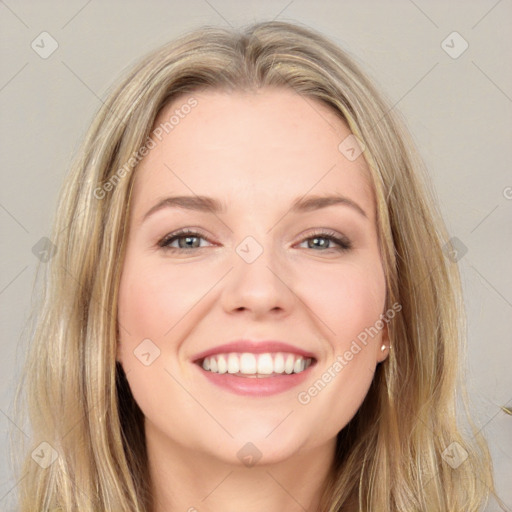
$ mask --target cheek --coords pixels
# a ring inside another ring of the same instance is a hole
[[[353,418],[366,396],[372,380],[376,364],[376,355],[380,347],[380,339],[381,333],[369,335],[369,328],[374,327],[383,312],[385,301],[385,277],[379,260],[373,257],[319,272],[305,281],[303,295],[309,299],[308,305],[322,321],[318,324],[324,334],[327,356],[310,387],[302,390],[298,396],[304,415],[310,418],[314,417],[318,427],[315,434],[318,438],[329,438],[335,435]]]
[[[179,343],[172,344],[173,338],[178,339],[183,333],[179,330],[186,326],[185,317],[205,292],[205,276],[197,272],[186,272],[181,265],[173,267],[167,263],[154,261],[149,264],[142,259],[132,255],[125,262],[119,288],[118,317],[120,339],[118,345],[118,358],[122,365],[135,400],[147,418],[158,419],[158,423],[180,431],[180,421],[174,410],[183,411],[190,408],[191,399],[176,382],[173,378],[175,371],[174,361]],[[169,409],[169,396],[172,396],[173,407]],[[181,430],[181,436],[186,437],[186,430]],[[149,353],[148,359],[144,360],[145,353]]]
[[[182,319],[204,293],[204,276],[198,272],[188,272],[181,266],[174,266],[159,262],[152,262],[150,266],[134,259],[126,261],[119,292],[118,320],[120,325],[126,329],[120,331],[123,342],[140,343],[142,339],[148,338],[162,341],[168,338],[169,331]]]
[[[373,262],[341,265],[337,267],[332,266],[315,272],[304,272],[303,275],[310,277],[301,280],[301,294],[308,302],[308,306],[313,310],[320,322],[319,326],[327,339],[331,340],[331,347],[338,353],[345,350],[347,345],[366,328],[373,326],[383,312],[385,301],[385,282],[383,273],[378,261]]]

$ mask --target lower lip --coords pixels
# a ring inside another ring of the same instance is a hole
[[[240,377],[229,373],[219,374],[204,370],[202,367],[196,364],[200,372],[212,383],[233,393],[240,395],[258,397],[265,397],[281,393],[291,389],[301,384],[310,374],[311,370],[315,364],[315,362],[302,372],[295,374],[282,374],[270,377],[253,378],[249,377]]]

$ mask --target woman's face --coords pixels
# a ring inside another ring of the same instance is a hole
[[[256,93],[231,93],[209,90],[178,98],[161,112],[155,124],[155,144],[136,169],[127,250],[121,277],[118,316],[120,336],[118,354],[134,397],[145,416],[146,437],[162,449],[189,450],[230,463],[272,463],[303,451],[333,446],[336,435],[356,413],[368,391],[377,364],[388,355],[380,346],[387,341],[387,329],[381,315],[385,313],[385,279],[377,242],[376,209],[367,166],[346,125],[334,112],[318,101],[284,89],[262,89]],[[220,347],[242,339],[251,343]],[[168,236],[185,229],[191,231],[174,238]]]

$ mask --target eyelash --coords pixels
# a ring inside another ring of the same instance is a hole
[[[157,243],[159,247],[166,251],[173,252],[188,252],[205,248],[204,247],[190,248],[186,248],[170,247],[170,243],[180,238],[189,237],[194,237],[201,238],[210,242],[207,237],[203,236],[201,233],[191,230],[184,229],[167,235]],[[329,252],[332,250],[339,252],[346,252],[352,249],[352,242],[347,238],[343,236],[338,236],[335,232],[328,230],[320,230],[314,232],[309,236],[303,239],[301,243],[314,238],[323,238],[332,242],[333,242],[339,246],[337,247],[319,251],[317,252]]]

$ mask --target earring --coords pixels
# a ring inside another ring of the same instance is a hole
[[[381,351],[384,352],[386,349],[387,348],[386,345],[383,344],[381,347]]]

